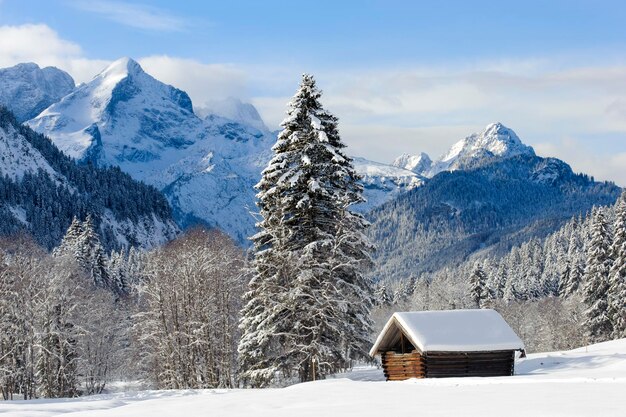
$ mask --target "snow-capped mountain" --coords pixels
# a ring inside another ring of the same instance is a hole
[[[214,100],[207,102],[202,106],[193,108],[197,115],[202,118],[217,116],[231,120],[240,124],[250,126],[264,132],[269,132],[257,110],[252,104],[243,102],[239,99],[231,97],[221,100]]]
[[[495,159],[502,160],[518,155],[535,155],[534,151],[531,146],[524,145],[514,131],[506,127],[500,123],[491,123],[481,132],[475,133],[458,142],[442,157],[434,163],[428,174],[431,177],[442,171],[451,171],[476,167],[480,166]]]
[[[431,168],[433,163],[429,156],[426,153],[422,152],[416,155],[412,155],[405,153],[395,159],[392,165],[396,167],[401,168],[412,171],[418,174],[423,175],[429,172]]]
[[[20,124],[8,110],[0,108],[0,186],[3,196],[0,202],[0,234],[7,235],[22,231],[29,231],[40,244],[50,248],[58,244],[74,216],[84,218],[88,213],[95,216],[105,245],[110,248],[131,245],[147,248],[161,244],[173,238],[179,232],[167,202],[157,190],[134,180],[118,170],[107,170],[86,165],[79,165],[62,153],[46,138],[38,134],[26,126]]]
[[[127,57],[113,63],[89,82],[81,85],[59,102],[52,105],[28,123],[36,130],[46,133],[64,153],[79,160],[89,159],[99,163],[124,165],[129,163],[146,162],[162,159],[163,150],[185,148],[198,139],[201,134],[200,121],[193,113],[191,101],[185,92],[159,82],[144,72],[138,63]]]
[[[271,147],[277,138],[268,131],[255,108],[234,98],[212,103],[207,108],[194,109],[188,95],[182,91],[162,83],[143,71],[139,64],[126,57],[113,63],[91,81],[84,84],[27,123],[36,130],[49,136],[57,146],[70,156],[83,161],[90,160],[99,165],[116,165],[132,176],[162,190],[170,201],[179,224],[185,226],[199,222],[222,229],[241,244],[254,232],[255,219],[251,213],[256,211],[254,187],[272,155]],[[422,177],[411,171],[356,158],[357,171],[364,177],[366,203],[357,208],[364,211],[381,204],[402,192],[421,184]]]
[[[361,181],[364,187],[364,196],[368,202],[360,204],[356,207],[359,211],[366,212],[396,197],[401,193],[422,185],[424,181],[424,177],[410,170],[391,165],[384,164],[357,157],[353,157],[353,163],[357,173],[362,177]]]
[[[54,67],[40,68],[36,63],[22,63],[12,67],[0,69],[0,104],[5,106],[12,111],[19,122],[25,121],[34,117],[46,108],[71,92],[75,87],[73,78],[65,72]]]
[[[80,86],[73,92],[27,123],[35,129],[49,136],[57,146],[67,154],[80,160],[91,160],[100,165],[116,165],[132,176],[154,186],[163,191],[171,203],[179,223],[185,225],[199,222],[221,228],[239,242],[244,242],[253,231],[255,220],[249,212],[254,210],[254,187],[268,161],[275,138],[266,131],[212,114],[203,119],[194,114],[191,100],[185,92],[160,82],[148,74],[133,59],[123,58],[113,63],[91,81]]]
[[[392,165],[410,170],[429,178],[441,172],[476,168],[495,161],[502,160],[518,155],[535,155],[533,148],[523,144],[514,131],[499,123],[491,123],[481,132],[475,133],[457,142],[441,157],[435,161],[431,161],[430,157],[424,152],[417,155],[403,154],[394,161]]]

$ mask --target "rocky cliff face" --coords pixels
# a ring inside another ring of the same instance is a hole
[[[0,105],[3,105],[13,112],[18,122],[23,122],[36,116],[42,111],[68,94],[75,88],[74,81],[70,75],[63,71],[53,67],[40,68],[36,63],[24,63],[8,68],[0,69]]]

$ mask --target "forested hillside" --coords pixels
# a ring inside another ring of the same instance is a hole
[[[567,164],[557,159],[538,157],[532,154],[522,154],[471,169],[439,173],[423,185],[372,211],[369,216],[372,223],[371,235],[377,244],[375,278],[386,280],[403,280],[421,273],[457,265],[476,252],[494,255],[504,255],[514,246],[534,238],[542,238],[555,231],[573,216],[586,213],[594,205],[608,205],[614,203],[621,189],[612,183],[598,182],[583,174],[574,174]]]
[[[177,228],[173,222],[170,207],[163,195],[152,187],[134,180],[116,167],[98,168],[89,164],[80,165],[57,149],[48,138],[18,123],[13,114],[4,108],[0,108],[0,225],[0,232],[3,236],[26,231],[32,234],[37,242],[49,249],[58,244],[74,217],[83,219],[91,213],[107,248],[123,246],[152,246],[166,241],[175,236]]]

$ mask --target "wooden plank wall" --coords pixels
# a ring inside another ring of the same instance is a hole
[[[414,350],[413,352],[404,354],[392,352],[383,352],[382,357],[382,363],[385,376],[387,380],[396,381],[414,378],[481,376],[504,376],[513,375],[514,367],[514,351],[474,352],[429,352],[425,355],[421,355],[418,351]]]
[[[492,352],[428,352],[425,358],[426,375],[431,378],[436,377],[489,376],[504,376],[513,375],[514,365],[514,351],[494,351]]]
[[[382,363],[385,376],[387,380],[394,381],[405,380],[411,378],[425,378],[425,373],[424,364],[422,355],[416,351],[409,353],[402,354],[389,351],[382,354]]]

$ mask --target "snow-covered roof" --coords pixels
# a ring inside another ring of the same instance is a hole
[[[370,352],[371,356],[390,349],[398,342],[401,331],[412,345],[422,352],[435,351],[465,351],[470,352],[504,350],[516,350],[524,348],[524,344],[496,310],[488,309],[467,310],[424,311],[416,312],[395,312],[387,323],[374,344]]]

